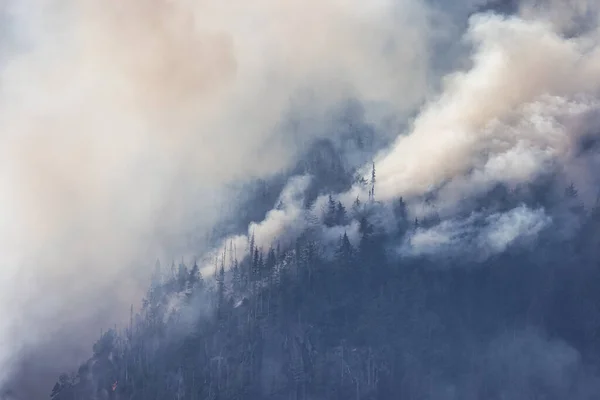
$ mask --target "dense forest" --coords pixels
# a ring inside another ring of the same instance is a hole
[[[597,399],[599,383],[600,276],[598,241],[600,234],[600,206],[585,208],[574,185],[564,186],[550,175],[537,183],[510,188],[500,184],[477,199],[469,214],[511,213],[526,204],[529,208],[543,207],[554,220],[534,238],[486,255],[482,244],[466,230],[454,245],[434,254],[410,252],[416,233],[445,224],[433,209],[427,218],[413,218],[402,198],[386,204],[377,201],[376,165],[359,183],[368,188],[368,198],[356,198],[351,207],[345,207],[334,192],[352,184],[356,170],[344,170],[342,158],[330,144],[321,143],[303,165],[321,182],[309,189],[303,207],[316,221],[290,242],[276,240],[270,248],[260,248],[251,234],[243,254],[230,242],[214,260],[214,270],[202,277],[198,262],[156,263],[153,281],[138,313],[132,305],[129,326],[106,330],[93,347],[93,356],[72,373],[63,373],[50,393],[53,400],[96,399],[164,400],[169,399],[357,399]],[[318,195],[326,196],[327,203],[315,214],[314,202]],[[273,200],[264,190],[254,190],[257,198]],[[421,200],[425,205],[436,195],[433,191]],[[481,230],[490,221],[473,221]],[[340,232],[334,240],[323,232]],[[357,236],[345,231],[357,225]],[[282,187],[273,181],[274,191]]]

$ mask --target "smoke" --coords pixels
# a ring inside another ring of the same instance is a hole
[[[412,122],[407,132],[399,135],[395,142],[376,157],[377,176],[376,185],[377,200],[387,203],[401,196],[408,200],[410,215],[425,219],[433,213],[442,220],[437,226],[417,228],[402,246],[401,253],[411,255],[469,253],[481,260],[517,244],[528,243],[553,221],[542,208],[532,209],[522,205],[507,212],[470,212],[474,200],[501,184],[512,190],[551,175],[564,186],[576,181],[580,199],[590,207],[597,199],[597,179],[594,174],[599,158],[591,149],[597,140],[599,103],[597,99],[600,82],[600,53],[598,47],[598,7],[587,1],[565,4],[551,1],[526,1],[519,4],[519,15],[507,16],[488,12],[473,15],[462,38],[463,43],[472,49],[468,66],[444,77],[439,95],[430,98]],[[366,199],[371,186],[361,184],[336,197],[348,208],[356,197]],[[326,195],[317,199],[310,214],[318,218],[328,200]],[[575,32],[572,25],[583,18],[590,24]],[[288,214],[280,210],[280,220],[290,221],[298,211]],[[503,3],[476,4],[491,9],[505,8]],[[362,168],[365,181],[370,181],[371,163]],[[283,232],[279,230],[260,243],[272,243]],[[431,194],[435,198],[423,206],[423,196]],[[261,225],[271,225],[272,214]],[[384,217],[381,226],[388,228]]]
[[[102,326],[124,320],[129,302],[137,302],[150,272],[139,266],[154,258],[197,253],[204,243],[182,244],[184,235],[209,229],[219,219],[214,209],[234,197],[229,185],[286,170],[317,139],[331,135],[329,114],[340,103],[353,98],[365,106],[365,121],[388,137],[398,133],[388,121],[402,121],[422,106],[406,132],[377,157],[377,199],[385,202],[404,195],[414,216],[418,197],[436,190],[436,207],[445,222],[429,230],[417,230],[411,242],[419,253],[461,242],[459,231],[492,254],[534,235],[551,222],[543,210],[518,208],[506,214],[456,216],[464,199],[482,194],[499,182],[513,187],[554,171],[566,181],[577,180],[583,199],[593,199],[595,154],[581,150],[595,137],[600,79],[597,6],[592,2],[523,1],[519,16],[473,15],[463,36],[461,24],[474,7],[497,8],[496,2],[464,1],[450,7],[415,1],[266,0],[223,2],[204,0],[82,0],[8,0],[2,3],[0,53],[0,298],[0,386],[21,373],[29,355],[48,347],[61,362],[34,373],[38,376],[55,375],[76,360]],[[291,241],[305,228],[319,225],[319,198],[309,213],[301,207],[310,179],[302,176],[289,182],[276,205],[263,222],[252,223],[247,233],[224,240],[241,251],[253,233],[259,245],[267,248],[277,238]],[[348,209],[357,194],[366,199],[365,188],[357,186],[338,197]],[[310,129],[288,130],[289,119],[311,121]],[[435,75],[449,65],[461,68],[438,83]],[[46,395],[49,383],[38,381],[42,392],[27,392],[28,399]],[[440,51],[440,46],[462,35],[461,46]],[[322,232],[336,240],[343,230],[336,228]],[[487,226],[483,233],[468,225],[483,220]],[[60,338],[67,332],[77,332],[67,343]],[[356,223],[344,229],[356,237]]]
[[[490,256],[503,252],[512,245],[523,244],[535,237],[553,221],[541,209],[531,210],[524,206],[520,206],[507,212],[487,215],[480,213],[474,213],[465,219],[448,219],[431,228],[419,228],[409,237],[401,250],[402,253],[412,256],[430,255],[434,256],[439,255],[442,259],[446,259],[450,256],[457,257],[476,257],[476,261],[483,261]]]
[[[412,255],[470,253],[481,259],[503,251],[511,244],[524,238],[533,237],[551,222],[542,209],[532,210],[520,207],[501,214],[472,213],[465,217],[476,198],[484,195],[499,184],[512,190],[550,175],[565,187],[576,181],[580,198],[586,206],[592,206],[597,199],[598,182],[593,173],[598,164],[598,156],[591,148],[596,141],[598,126],[596,119],[599,104],[597,99],[600,81],[600,53],[598,47],[598,8],[587,2],[574,3],[567,7],[554,2],[524,3],[520,16],[507,17],[489,13],[476,15],[471,18],[464,40],[473,45],[472,67],[446,76],[440,95],[426,105],[415,119],[409,132],[398,137],[396,143],[377,157],[377,197],[385,202],[401,196],[410,200],[413,217],[428,217],[432,212],[443,221],[433,228],[419,228],[405,244],[403,252]],[[595,22],[594,27],[574,34],[569,23],[583,17]],[[423,195],[433,194],[434,200],[423,206]],[[354,188],[353,195],[364,193],[364,189]],[[366,178],[370,167],[365,168]]]
[[[533,237],[551,222],[543,209],[516,208],[506,213],[474,213],[469,210],[474,200],[501,184],[512,190],[550,175],[566,186],[575,181],[581,200],[588,206],[596,202],[598,181],[593,173],[599,161],[597,154],[589,149],[597,141],[600,79],[600,50],[598,46],[598,7],[587,1],[568,3],[545,1],[525,1],[519,5],[520,14],[509,16],[488,12],[472,15],[461,41],[471,50],[467,66],[445,76],[439,94],[429,97],[406,132],[401,133],[393,144],[375,157],[376,173],[376,200],[387,203],[401,196],[408,201],[411,217],[426,218],[433,212],[443,220],[438,227],[418,229],[404,247],[403,254],[426,254],[455,250],[458,244],[484,258],[506,249],[509,245],[526,237]],[[366,199],[371,185],[360,184],[336,197],[348,208],[357,197]],[[575,34],[571,28],[571,23],[584,18],[595,23]],[[327,195],[317,199],[312,213],[319,216]],[[371,162],[361,170],[365,180],[370,182],[371,166]],[[483,8],[496,9],[504,3],[474,4]],[[423,196],[433,195],[434,200],[423,206]],[[275,233],[266,242],[276,240]]]
[[[596,97],[600,80],[600,54],[587,37],[567,39],[556,33],[548,23],[491,15],[473,16],[466,39],[475,43],[476,48],[471,69],[453,74],[447,78],[444,91],[437,100],[428,104],[416,119],[411,134],[400,136],[392,149],[380,157],[378,164],[378,195],[383,201],[399,195],[416,195],[441,186],[448,196],[465,196],[464,190],[472,191],[481,190],[495,183],[517,184],[530,181],[556,163],[569,164],[573,150],[584,132],[574,126],[575,122],[598,108]]]
[[[42,365],[31,373],[40,384],[23,395],[30,399],[44,395],[51,382],[44,382],[83,356],[80,352],[104,326],[124,320],[128,303],[138,301],[149,273],[139,266],[158,255],[193,254],[194,250],[180,243],[186,234],[206,230],[219,218],[212,210],[231,198],[230,184],[258,177],[268,177],[292,164],[307,146],[325,133],[321,128],[299,134],[282,129],[290,115],[321,121],[341,101],[353,98],[366,105],[368,123],[376,125],[409,113],[422,102],[429,89],[429,44],[438,34],[432,26],[433,13],[426,4],[414,1],[341,2],[335,1],[272,1],[237,2],[144,0],[127,1],[9,0],[2,2],[0,54],[0,301],[0,386],[26,370],[27,357],[51,347],[56,364]],[[283,227],[263,223],[255,226],[258,238],[278,233]],[[67,341],[60,339],[68,332],[77,332]]]
[[[568,344],[559,340],[550,338],[535,329],[517,329],[512,331],[504,332],[480,346],[474,354],[471,371],[465,375],[458,385],[448,385],[445,391],[441,391],[435,398],[446,399],[474,399],[489,394],[514,399],[524,399],[539,396],[558,399],[562,398],[583,399],[592,398],[598,387],[598,380],[593,371],[586,367],[579,352]]]

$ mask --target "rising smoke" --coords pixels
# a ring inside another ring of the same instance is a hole
[[[129,304],[138,302],[149,273],[140,266],[157,257],[168,258],[194,251],[179,244],[186,233],[206,230],[217,221],[213,210],[230,196],[228,184],[258,177],[267,177],[291,164],[305,146],[324,133],[322,129],[294,134],[282,129],[289,114],[322,120],[327,109],[348,98],[385,105],[397,116],[411,111],[428,91],[429,10],[418,2],[387,2],[287,1],[236,2],[144,0],[128,1],[10,0],[2,2],[0,60],[0,266],[0,384],[19,368],[33,368],[31,375],[38,376],[42,393],[28,393],[28,398],[43,396],[56,373],[82,357],[81,350],[107,325],[125,320]],[[27,355],[43,351],[53,355],[54,366],[27,363]],[[59,338],[74,331],[78,337]]]
[[[524,1],[514,16],[498,15],[498,2],[488,4],[489,12],[475,15],[462,27],[474,7],[485,10],[487,2],[465,1],[451,7],[409,0],[351,1],[280,1],[138,0],[130,1],[10,0],[3,2],[0,50],[0,315],[0,385],[19,371],[27,355],[47,348],[63,363],[37,367],[39,376],[46,380],[76,361],[100,328],[125,319],[129,303],[137,303],[149,274],[138,266],[153,258],[195,253],[179,244],[186,233],[205,230],[218,221],[213,210],[230,196],[228,184],[259,177],[268,177],[292,165],[313,140],[332,134],[318,126],[338,103],[354,98],[365,104],[368,123],[381,129],[390,118],[403,119],[418,112],[407,131],[376,131],[398,138],[377,157],[377,199],[386,202],[405,196],[413,216],[422,216],[411,200],[435,190],[435,207],[445,221],[430,230],[416,231],[409,252],[442,252],[461,229],[486,245],[489,252],[500,252],[520,238],[533,236],[551,220],[543,211],[522,206],[504,215],[464,215],[465,199],[484,193],[499,183],[515,187],[551,172],[576,183],[585,201],[595,200],[593,169],[599,161],[595,154],[580,151],[582,141],[595,133],[600,85],[599,14],[594,2]],[[311,177],[297,177],[289,181],[279,200],[284,205],[268,213],[266,219],[249,226],[261,246],[267,246],[276,238],[290,240],[315,221],[307,216],[323,204],[323,197],[307,212],[300,201]],[[289,115],[319,122],[300,134],[285,129]],[[348,207],[356,196],[367,197],[364,187],[356,186],[338,196]],[[460,35],[463,47],[440,53],[440,43],[449,43]],[[483,219],[489,226],[484,233],[474,231],[470,222]],[[460,68],[438,82],[438,74],[449,66]],[[247,235],[225,239],[243,248]],[[64,332],[77,332],[78,337],[60,340]]]
[[[582,18],[591,21],[598,21],[598,10],[588,2],[575,2],[568,6],[558,2],[523,2],[521,15],[507,16],[489,12],[472,15],[462,40],[473,49],[466,67],[443,77],[440,93],[430,97],[411,124],[407,132],[401,132],[394,143],[374,158],[377,169],[377,199],[386,203],[402,196],[412,202],[411,213],[414,217],[425,218],[433,210],[447,220],[430,232],[418,230],[412,243],[433,244],[439,252],[441,244],[453,243],[452,236],[462,236],[459,230],[479,230],[470,225],[484,217],[487,221],[523,221],[522,215],[529,222],[510,224],[512,230],[521,225],[526,236],[548,223],[549,217],[541,210],[519,207],[506,216],[473,214],[456,221],[454,215],[469,211],[470,200],[489,191],[499,184],[514,189],[551,173],[566,185],[575,182],[583,200],[590,206],[597,200],[597,179],[593,173],[599,161],[596,153],[581,151],[583,144],[595,140],[599,105],[597,98],[600,82],[600,50],[597,45],[598,31],[596,25],[573,36],[571,26]],[[289,213],[269,213],[265,221],[257,226],[281,226],[268,237],[259,236],[261,245],[268,246],[271,241],[289,230],[280,219],[290,225]],[[367,198],[369,188],[358,184],[346,193],[342,193],[337,197],[349,208],[356,197]],[[422,195],[435,192],[433,207],[422,208]],[[327,199],[324,195],[313,209],[318,213]],[[367,181],[371,168],[370,163],[362,169]],[[501,252],[505,245],[492,246]],[[514,232],[508,236],[518,238],[520,233]],[[419,246],[409,251],[420,253]],[[489,228],[504,231],[502,227]]]

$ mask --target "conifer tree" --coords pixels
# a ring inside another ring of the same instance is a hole
[[[374,201],[375,192],[376,176],[375,164],[373,161],[372,165],[371,180],[371,201]]]
[[[346,210],[342,203],[339,200],[338,202],[335,209],[335,224],[338,225],[342,226],[346,224],[347,215]]]
[[[216,276],[217,288],[217,314],[218,318],[222,318],[223,314],[223,310],[225,303],[225,271],[224,266],[222,263]]]
[[[329,195],[328,200],[327,209],[325,215],[324,222],[327,227],[332,227],[336,225],[336,204],[334,200],[332,195]]]
[[[204,283],[203,278],[196,260],[194,260],[194,264],[190,270],[188,280],[188,288],[192,291],[196,289],[197,288],[202,288]]]
[[[346,232],[345,231],[340,240],[340,242],[336,251],[336,258],[338,262],[341,266],[346,267],[350,265],[353,256],[354,250],[350,242]]]

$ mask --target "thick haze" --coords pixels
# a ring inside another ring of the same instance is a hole
[[[417,1],[392,2],[286,1],[261,0],[250,2],[140,0],[128,1],[11,0],[2,2],[0,56],[0,382],[19,368],[30,368],[44,392],[59,371],[75,362],[104,326],[125,320],[129,304],[138,302],[148,274],[139,267],[157,256],[166,258],[194,252],[178,243],[187,232],[207,230],[217,220],[216,206],[226,200],[227,184],[257,177],[267,177],[289,165],[313,138],[322,134],[319,129],[297,135],[280,129],[291,114],[324,121],[326,110],[349,97],[386,106],[384,113],[379,110],[372,122],[377,124],[386,114],[401,115],[416,107],[428,90],[429,42],[433,36],[430,12]],[[27,355],[43,351],[55,360],[52,366],[27,364]],[[67,332],[77,332],[78,337],[57,340]]]
[[[407,201],[412,218],[428,218],[434,213],[445,221],[431,229],[419,228],[399,250],[403,254],[417,255],[439,253],[478,252],[476,259],[504,251],[509,245],[528,241],[552,222],[544,209],[531,209],[523,205],[504,214],[472,213],[473,200],[502,184],[512,190],[552,173],[565,187],[573,182],[581,198],[590,207],[598,198],[598,179],[595,172],[600,164],[597,152],[590,150],[598,140],[600,103],[598,99],[600,88],[599,6],[590,1],[525,1],[516,8],[512,2],[478,2],[483,12],[472,15],[460,41],[471,52],[456,63],[464,66],[442,78],[439,93],[430,95],[405,133],[401,132],[393,144],[376,156],[376,200],[388,203],[402,196]],[[268,246],[275,239],[292,238],[313,223],[310,216],[314,212],[320,215],[328,196],[321,196],[311,211],[301,211],[302,201],[283,201],[285,207],[271,211],[265,220],[248,227],[260,246]],[[337,197],[349,208],[357,197],[366,201],[371,185],[356,186]],[[282,200],[290,193],[299,192],[296,196],[302,198],[303,180],[293,180],[282,194]],[[370,163],[363,168],[364,178],[369,181],[372,167]],[[500,14],[498,10],[519,9],[516,15]],[[347,226],[350,239],[357,233],[357,226]],[[340,231],[324,233],[337,241]],[[236,237],[236,244],[243,247],[247,238]],[[431,197],[424,207],[423,196]],[[380,225],[387,225],[384,217]]]
[[[398,139],[377,157],[377,200],[387,201],[403,195],[410,200],[436,189],[438,210],[446,220],[435,228],[415,232],[410,252],[428,253],[456,246],[456,232],[463,230],[483,241],[489,252],[500,252],[518,238],[534,236],[550,220],[543,210],[522,207],[502,215],[456,217],[460,200],[489,190],[496,183],[515,185],[530,182],[546,172],[559,172],[566,182],[575,181],[585,200],[595,200],[593,171],[599,160],[581,150],[581,141],[597,131],[600,82],[600,35],[596,2],[524,1],[517,16],[476,14],[462,33],[468,13],[485,2],[463,1],[451,7],[409,0],[348,1],[334,0],[267,0],[218,2],[213,0],[9,0],[2,3],[0,56],[0,316],[0,385],[22,367],[28,355],[43,348],[60,362],[34,370],[41,380],[50,380],[77,360],[103,327],[124,320],[130,303],[138,303],[150,269],[139,268],[154,259],[195,253],[180,242],[187,233],[208,230],[217,220],[216,208],[230,197],[228,184],[258,177],[268,177],[292,165],[312,141],[330,133],[318,126],[331,108],[350,98],[365,104],[367,121],[378,128],[391,118],[403,119],[420,109],[407,132],[382,132]],[[300,201],[310,177],[296,177],[282,193],[283,206],[249,228],[265,247],[276,237],[293,236],[309,224]],[[291,116],[318,122],[299,133],[283,129]],[[366,199],[365,189],[357,187],[339,197],[349,204],[359,194]],[[483,233],[474,232],[469,223],[483,218],[489,225]],[[439,81],[439,72],[457,65],[462,69]],[[460,36],[464,45],[445,49],[440,45]],[[78,332],[79,337],[57,340],[64,332]]]

